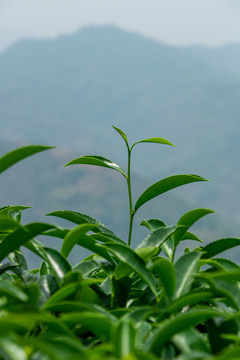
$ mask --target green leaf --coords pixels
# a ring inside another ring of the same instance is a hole
[[[38,256],[44,260],[47,261],[46,253],[45,253],[43,245],[37,240],[36,239],[32,239],[28,241],[24,244],[24,247],[31,251]]]
[[[206,278],[205,277],[212,279],[217,279],[226,280],[230,282],[233,281],[240,281],[240,269],[236,269],[238,270],[222,271],[218,271],[201,273],[199,276],[202,278]]]
[[[70,231],[69,232],[66,236],[63,242],[61,250],[61,254],[66,258],[67,258],[71,251],[75,244],[76,245],[78,243],[79,239],[89,231],[90,231],[96,228],[96,226],[92,224],[83,224],[79,225]]]
[[[240,346],[233,346],[235,347],[230,346],[225,349],[219,354],[212,357],[207,358],[207,360],[239,360],[240,358]]]
[[[5,272],[14,268],[19,267],[19,264],[13,264],[7,263],[0,266],[0,275],[4,274]]]
[[[43,233],[42,235],[53,237],[57,238],[64,239],[70,230],[71,229],[67,229],[58,227],[59,228],[49,230],[49,231]]]
[[[235,270],[239,270],[240,268],[240,266],[234,262],[228,259],[222,258],[216,258],[211,260],[213,261],[219,265],[227,271]]]
[[[199,291],[192,291],[180,297],[170,304],[168,308],[166,309],[167,313],[172,313],[180,311],[185,307],[191,305],[196,305],[201,303],[202,302],[210,301],[213,297],[213,292],[209,291],[201,290],[203,291],[197,290]]]
[[[202,274],[198,274],[194,276],[198,279],[200,279],[210,285],[211,290],[219,297],[223,298],[223,302],[227,304],[233,308],[237,310],[239,310],[240,305],[240,290],[237,284],[233,282],[215,278],[216,279],[206,276],[202,276]]]
[[[138,255],[142,257],[145,261],[159,254],[161,250],[162,249],[167,256],[171,259],[171,258],[173,251],[173,241],[171,237],[172,234],[176,231],[177,227],[173,226],[171,227],[161,227],[154,231],[145,238],[135,250]]]
[[[12,333],[13,334],[8,334],[0,337],[0,353],[5,356],[4,357],[5,359],[12,360],[28,360],[28,357],[25,350],[25,346],[21,343],[20,338],[17,337],[16,334]]]
[[[56,344],[57,347],[60,344],[66,344],[68,348],[70,348],[77,351],[78,355],[80,352],[82,356],[83,354],[83,353],[87,351],[87,350],[80,341],[77,337],[65,335],[59,335],[57,336],[53,336],[55,337],[51,340]]]
[[[63,314],[60,319],[70,327],[74,326],[75,325],[84,325],[98,337],[104,341],[109,341],[111,337],[111,334],[114,324],[110,319],[111,318],[107,317],[103,314],[95,312],[83,312],[77,313],[73,312],[75,313]]]
[[[45,247],[43,248],[47,258],[49,264],[53,270],[59,280],[60,280],[71,270],[71,266],[68,262],[57,250],[50,248]]]
[[[114,337],[114,343],[115,355],[118,359],[122,359],[126,357],[134,350],[135,340],[135,330],[133,325],[130,319],[123,319],[118,322],[118,323],[115,330]]]
[[[20,227],[19,223],[14,220],[14,219],[7,217],[0,217],[0,231],[3,232],[7,231],[6,232],[14,230]]]
[[[167,296],[170,298],[175,294],[176,286],[176,275],[175,268],[173,264],[173,263],[166,259],[162,258],[158,258],[153,261],[153,269],[156,273],[162,285]]]
[[[120,279],[116,279],[116,277],[114,276],[112,276],[112,290],[111,294],[112,298],[112,301],[115,307],[126,307],[126,302],[127,304],[128,297],[131,287],[132,283],[132,279],[130,277],[126,276],[125,276]]]
[[[237,322],[233,319],[229,319],[225,321],[218,325],[211,319],[209,319],[208,324],[208,334],[209,340],[213,354],[215,354],[219,352],[232,343],[233,343],[233,341],[225,339],[222,338],[222,334],[238,334],[238,327]]]
[[[158,137],[154,137],[152,138],[144,139],[136,142],[131,146],[131,150],[136,144],[143,143],[154,143],[167,145],[176,146],[169,141],[163,138]]]
[[[63,342],[64,343],[57,343],[51,340],[47,339],[48,340],[43,340],[42,338],[36,337],[29,337],[27,340],[27,345],[28,343],[31,349],[32,347],[35,351],[34,356],[34,360],[64,360],[68,359],[75,360],[79,360],[79,353],[76,352],[76,350],[71,349],[71,347]],[[86,360],[86,358],[82,352],[80,356],[82,360]],[[38,351],[36,353],[36,350],[40,350]]]
[[[163,227],[159,228],[151,233],[138,245],[136,249],[138,249],[146,247],[159,247],[177,230],[177,227],[176,226],[173,226],[169,227]]]
[[[73,266],[73,270],[80,270],[80,271],[83,276],[83,277],[87,277],[94,271],[100,268],[100,265],[94,260],[88,260],[90,261],[85,261],[77,264]]]
[[[78,235],[78,231],[77,227],[69,231],[71,232],[71,236],[78,239],[77,244],[99,255],[110,262],[111,264],[115,265],[115,263],[113,259],[108,253],[104,247],[91,237],[86,235],[82,235],[80,238]],[[69,236],[70,234],[70,233],[68,234]]]
[[[158,354],[162,346],[168,341],[172,338],[172,336],[198,324],[203,322],[210,318],[218,316],[222,316],[222,313],[216,309],[211,308],[207,307],[201,307],[194,309],[179,314],[175,317],[169,319],[162,323],[158,329],[153,337],[151,344],[151,351],[156,354]]]
[[[10,332],[21,333],[25,333],[35,325],[36,321],[29,313],[25,311],[24,314],[6,312],[5,310],[0,318],[0,336],[5,335]]]
[[[214,211],[209,209],[205,209],[199,208],[200,209],[195,209],[190,211],[186,213],[181,217],[177,223],[177,225],[181,225],[184,227],[181,227],[177,230],[173,236],[173,237],[175,245],[176,247],[178,244],[181,240],[183,236],[190,227],[197,221],[204,216],[208,215],[209,214],[214,213]]]
[[[92,165],[104,167],[112,169],[117,171],[123,174],[126,179],[127,177],[127,176],[122,168],[118,165],[110,160],[106,158],[100,156],[92,155],[89,155],[81,157],[75,159],[71,161],[67,164],[65,166],[80,164],[88,165]]]
[[[163,227],[167,227],[166,223],[159,219],[151,219],[147,221],[145,220],[143,220],[140,225],[142,225],[146,227],[151,231],[153,232],[158,229]],[[163,243],[162,242],[161,248],[167,257],[172,261],[172,258],[174,250],[174,244],[173,239],[174,238],[170,237]]]
[[[240,238],[225,238],[213,242],[209,244],[202,248],[203,253],[202,257],[203,259],[208,258],[210,258],[219,254],[223,252],[232,248],[240,245]]]
[[[106,233],[114,235],[114,233],[104,225],[96,219],[88,215],[74,211],[66,210],[62,210],[64,211],[56,211],[46,214],[46,216],[55,216],[69,221],[74,223],[78,225],[85,223],[88,223],[93,224],[97,226],[95,231],[97,232],[100,231],[104,233]]]
[[[192,328],[177,334],[173,337],[173,343],[177,346],[179,350],[183,353],[191,354],[194,350],[197,351],[201,351],[206,356],[204,357],[206,360],[207,356],[206,355],[211,353],[210,347],[204,336],[201,332],[196,329]]]
[[[90,237],[96,240],[100,241],[104,243],[108,242],[112,242],[119,243],[124,245],[127,244],[123,240],[116,236],[111,234],[101,233],[97,233],[95,234],[91,234]]]
[[[8,216],[10,211],[18,212],[23,210],[31,208],[32,207],[27,206],[23,206],[15,205],[11,206],[10,205],[2,207],[0,209],[0,216]]]
[[[150,187],[146,189],[138,199],[135,205],[135,211],[136,211],[145,203],[161,194],[171,190],[178,187],[191,183],[201,181],[207,181],[207,180],[197,175],[193,175],[192,174],[188,175],[174,175],[163,179],[150,186]]]
[[[159,219],[152,219],[148,220],[141,220],[143,221],[139,224],[142,226],[143,226],[147,227],[150,231],[154,231],[162,227],[166,227],[167,226],[166,223]]]
[[[196,235],[188,231],[186,231],[181,238],[181,241],[186,240],[191,240],[203,243],[203,241]]]
[[[41,233],[50,229],[54,227],[53,225],[42,223],[32,223],[27,225],[16,230],[6,237],[3,240],[0,244],[0,261],[4,259],[9,253],[15,250],[18,250],[20,246],[24,244],[34,237],[41,234]]]
[[[148,269],[145,268],[145,265],[143,261],[131,248],[126,245],[117,244],[113,243],[109,243],[102,246],[106,248],[106,249],[113,253],[118,259],[126,264],[130,267],[147,283],[157,299],[157,290],[154,279],[151,273]]]
[[[2,157],[0,159],[0,173],[1,173],[13,165],[22,160],[26,158],[39,152],[55,148],[53,147],[37,145],[29,145],[31,146],[27,146],[19,148],[8,153]]]
[[[21,301],[26,301],[28,300],[28,296],[19,288],[12,283],[5,281],[1,281],[0,279],[0,295],[5,295],[13,297]]]
[[[199,252],[192,252],[185,254],[178,259],[175,264],[175,267],[177,279],[177,283],[175,297],[176,299],[187,293],[190,289],[193,281],[194,280],[193,275],[195,275],[198,271],[198,266],[199,260],[202,254]]]
[[[128,148],[129,148],[128,141],[126,134],[120,129],[112,125],[112,126],[121,136],[124,140]]]
[[[46,302],[43,307],[43,308],[47,308],[61,301],[71,295],[76,293],[77,291],[78,290],[83,287],[97,282],[99,281],[94,279],[90,279],[88,280],[84,280],[76,282],[73,282],[65,286],[64,286],[54,293]]]

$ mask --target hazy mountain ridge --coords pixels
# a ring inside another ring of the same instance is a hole
[[[191,201],[204,207],[211,207],[225,215],[239,221],[240,207],[238,203],[240,171],[238,156],[240,150],[239,137],[240,133],[239,116],[240,85],[237,56],[240,45],[234,45],[234,51],[229,52],[228,48],[214,49],[178,48],[170,47],[140,36],[122,31],[112,27],[89,27],[73,35],[63,36],[54,40],[40,40],[21,41],[0,55],[0,96],[1,138],[10,139],[22,139],[27,142],[57,145],[61,148],[70,148],[80,155],[87,153],[98,153],[117,161],[124,162],[121,139],[114,135],[110,125],[113,124],[123,129],[133,141],[144,137],[159,136],[167,138],[178,146],[174,148],[142,145],[134,152],[135,168],[142,176],[158,178],[176,173],[197,173],[214,181],[209,184],[182,193]]]

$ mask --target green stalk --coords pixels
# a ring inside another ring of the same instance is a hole
[[[135,212],[133,209],[132,200],[131,182],[131,176],[130,172],[131,166],[131,148],[130,150],[128,146],[128,170],[127,183],[128,187],[129,205],[130,216],[129,221],[129,226],[128,243],[129,247],[131,244],[132,231],[133,221],[134,216]]]

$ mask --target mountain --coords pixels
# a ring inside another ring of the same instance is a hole
[[[122,164],[125,156],[120,137],[112,131],[111,124],[118,126],[128,134],[131,141],[154,136],[165,137],[175,144],[176,148],[145,144],[138,145],[134,152],[135,172],[144,178],[156,179],[176,173],[196,173],[212,180],[209,184],[200,184],[178,192],[179,196],[200,207],[211,207],[227,219],[240,223],[239,188],[240,170],[238,156],[240,149],[239,101],[240,97],[239,58],[240,45],[215,49],[192,47],[181,48],[168,46],[132,33],[125,32],[113,27],[88,27],[73,35],[62,36],[53,40],[31,40],[21,41],[0,54],[0,109],[1,129],[0,138],[4,140],[56,145],[61,149],[69,149],[79,156],[88,153],[98,153]]]

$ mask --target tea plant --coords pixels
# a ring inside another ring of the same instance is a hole
[[[191,226],[202,217],[214,211],[207,209],[195,209],[183,214],[175,226],[169,226],[159,219],[144,219],[141,224],[149,230],[149,235],[140,242],[135,250],[131,248],[132,228],[135,214],[139,208],[152,199],[175,188],[205,179],[197,175],[174,175],[160,180],[145,190],[133,205],[131,174],[131,154],[134,147],[143,142],[172,145],[169,141],[156,137],[138,141],[130,146],[126,135],[119,129],[114,127],[124,140],[128,154],[127,172],[109,159],[94,155],[83,156],[71,161],[67,166],[79,164],[101,166],[120,172],[126,180],[128,192],[129,212],[129,226],[127,242],[120,238],[112,231],[91,216],[78,212],[63,210],[55,211],[46,215],[62,218],[76,225],[70,229],[47,223],[21,224],[21,213],[27,207],[15,205],[0,208],[0,312],[0,359],[26,360],[71,359],[96,360],[100,359],[151,360],[161,359],[192,360],[223,360],[240,358],[239,331],[240,307],[240,266],[229,259],[217,257],[226,250],[240,245],[240,238],[224,238],[205,245],[202,240],[190,231]],[[13,151],[0,158],[0,173],[26,157],[51,148],[42,146],[28,146]],[[93,254],[73,266],[67,259],[77,245],[90,250]],[[21,248],[26,248],[42,259],[40,268],[30,270]],[[201,243],[199,247],[192,251],[187,247],[183,253],[176,261],[175,256],[177,246],[186,239]],[[48,242],[53,236],[63,243],[60,251],[45,246],[35,238],[39,235],[47,236]]]

